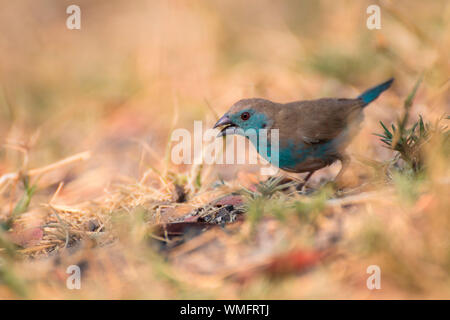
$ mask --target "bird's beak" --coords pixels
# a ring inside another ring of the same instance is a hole
[[[225,115],[221,117],[214,126],[213,129],[220,127],[223,127],[217,136],[218,137],[225,136],[228,134],[233,134],[236,127],[236,126],[230,119],[227,115]]]

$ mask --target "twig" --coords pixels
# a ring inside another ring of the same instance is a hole
[[[363,203],[367,201],[374,200],[386,199],[386,197],[390,194],[392,195],[393,188],[388,188],[388,189],[383,191],[383,192],[378,191],[370,192],[363,193],[351,196],[348,196],[343,198],[331,199],[326,202],[328,206],[339,206],[351,204]]]
[[[77,161],[84,161],[90,158],[91,154],[88,150],[69,157],[52,164],[39,168],[32,169],[27,171],[26,173],[29,177],[40,175],[59,168]],[[0,186],[7,181],[11,180],[15,180],[19,178],[21,172],[14,172],[5,174],[0,177]]]

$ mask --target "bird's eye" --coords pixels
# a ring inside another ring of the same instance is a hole
[[[250,116],[249,112],[243,112],[241,115],[241,119],[245,121],[249,119],[250,117]]]

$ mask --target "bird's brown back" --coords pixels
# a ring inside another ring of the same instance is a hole
[[[312,144],[325,142],[339,137],[351,127],[358,123],[362,120],[362,101],[358,99],[341,99],[326,98],[317,100],[298,101],[284,104],[279,104],[274,111],[272,128],[278,128],[280,131],[280,140],[284,142],[286,138],[295,139],[297,143]]]

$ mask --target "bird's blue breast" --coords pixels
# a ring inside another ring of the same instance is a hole
[[[333,141],[326,142],[321,144],[313,145],[295,144],[292,139],[284,143],[280,141],[278,165],[281,169],[294,170],[304,162],[311,159],[322,160],[327,163],[336,153],[336,149]],[[266,152],[261,152],[259,144],[258,143],[257,150],[265,159],[273,164],[274,157],[272,157],[270,147],[269,145]]]

